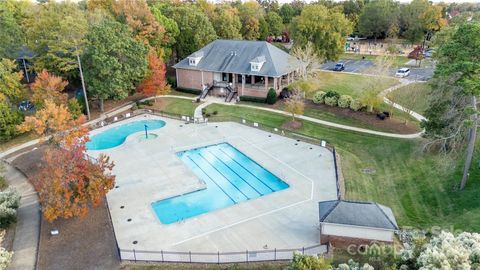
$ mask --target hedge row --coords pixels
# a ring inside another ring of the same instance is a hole
[[[266,103],[266,98],[264,97],[248,96],[240,96],[240,101],[250,102],[265,103]]]
[[[317,91],[314,95],[312,100],[316,104],[325,104],[331,106],[337,106],[343,108],[349,108],[355,111],[361,110],[364,106],[358,99],[354,99],[348,95],[341,95],[335,91],[326,91],[328,92],[321,91]]]
[[[202,91],[197,89],[185,88],[177,87],[179,88],[176,88],[177,91],[191,94],[197,95],[201,94]]]

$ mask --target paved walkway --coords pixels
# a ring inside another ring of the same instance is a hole
[[[424,131],[418,133],[412,134],[400,134],[383,132],[367,129],[355,127],[339,124],[318,119],[302,115],[298,115],[296,118],[312,122],[331,127],[347,130],[368,134],[381,136],[386,137],[406,139],[412,139],[420,137]],[[272,112],[289,116],[291,116],[291,114],[287,112],[280,110],[249,105],[237,104],[236,106],[251,108]],[[230,104],[225,104],[228,105]]]
[[[401,83],[392,87],[386,89],[381,92],[380,95],[383,99],[384,103],[385,103],[398,109],[409,114],[414,118],[419,121],[427,120],[427,118],[422,115],[407,108],[402,106],[402,105],[395,103],[389,99],[387,97],[388,94],[393,91],[404,86],[415,83],[427,83],[423,81],[414,81],[401,79],[400,81]]]
[[[5,175],[8,181],[10,186],[15,188],[21,195],[20,207],[17,211],[17,220],[13,249],[14,255],[9,269],[17,269],[22,270],[35,269],[37,255],[40,230],[40,209],[37,195],[33,187],[24,175],[15,168],[8,164],[5,165],[7,170]]]

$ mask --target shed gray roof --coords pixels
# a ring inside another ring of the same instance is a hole
[[[319,203],[319,210],[320,222],[369,227],[395,230],[399,230],[394,215],[390,208],[373,202],[359,202],[339,200],[334,200],[332,201],[324,201]]]
[[[265,41],[224,40],[215,40],[196,52],[190,55],[189,57],[194,57],[200,53],[204,55],[196,66],[189,66],[188,57],[182,60],[172,67],[183,69],[190,69],[208,71],[231,73],[277,77],[288,73],[296,69],[299,65],[299,60],[287,53]],[[251,71],[250,62],[263,58],[265,61],[260,71]]]

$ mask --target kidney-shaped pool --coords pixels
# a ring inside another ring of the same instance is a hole
[[[148,131],[161,128],[165,126],[165,122],[161,120],[141,120],[124,124],[111,128],[92,136],[90,141],[86,145],[88,150],[102,150],[112,148],[122,144],[128,136],[134,133],[139,132],[144,130],[146,124]]]

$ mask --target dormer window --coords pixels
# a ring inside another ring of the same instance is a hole
[[[203,56],[203,51],[199,51],[194,53],[188,57],[189,65],[192,66],[197,66],[199,62]]]
[[[256,72],[260,71],[262,67],[265,62],[265,58],[264,56],[260,56],[255,58],[250,62],[251,67],[251,71],[256,71]]]

